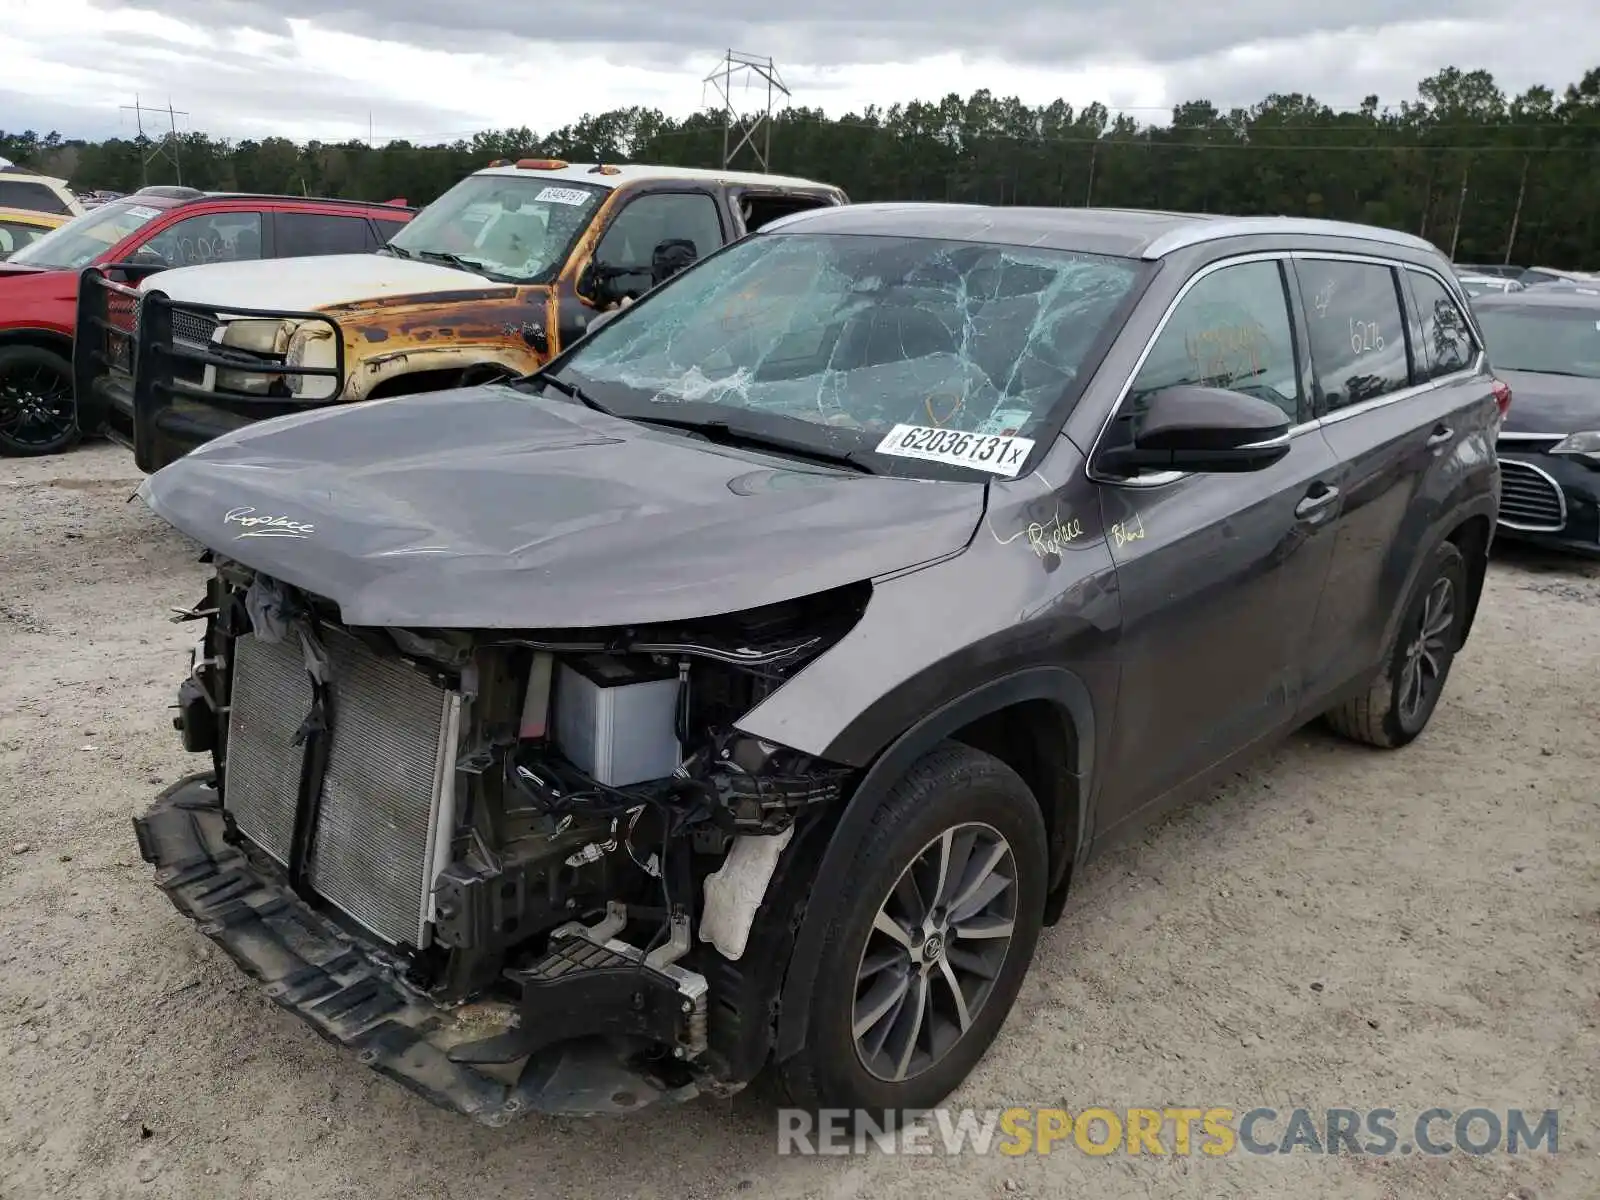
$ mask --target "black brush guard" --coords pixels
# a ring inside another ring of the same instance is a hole
[[[338,323],[324,314],[217,306],[177,301],[158,290],[141,291],[110,276],[126,268],[116,264],[85,270],[80,277],[74,357],[74,384],[80,430],[109,437],[133,449],[137,467],[148,475],[213,438],[255,421],[337,403],[344,379],[344,348]],[[330,367],[307,367],[210,342],[204,347],[182,344],[173,337],[174,316],[185,316],[214,328],[239,320],[265,320],[323,324],[331,330],[336,362]],[[219,370],[266,377],[268,392],[257,394],[204,386],[205,378]],[[331,395],[301,400],[288,392],[288,377],[331,378],[335,383]]]

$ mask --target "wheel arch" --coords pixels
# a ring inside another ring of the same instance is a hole
[[[1462,645],[1470,634],[1486,580],[1489,548],[1493,533],[1493,523],[1488,515],[1478,514],[1464,520],[1446,535],[1446,539],[1456,545],[1466,559],[1468,594],[1466,598],[1467,609],[1461,633]]]
[[[852,853],[868,827],[882,797],[916,760],[943,741],[953,740],[994,755],[1020,774],[1040,804],[1047,830],[1050,867],[1045,917],[1047,925],[1058,919],[1074,869],[1088,847],[1087,822],[1095,740],[1095,719],[1089,689],[1075,673],[1061,667],[1035,667],[993,680],[932,711],[879,750],[836,823],[810,889],[812,896],[836,896],[845,886]],[[789,1058],[806,1043],[809,1020],[809,996],[816,981],[816,964],[833,910],[827,906],[808,906],[800,923],[790,964],[781,987],[774,1057]]]
[[[1415,549],[1396,562],[1404,562],[1404,573],[1398,593],[1398,601],[1386,621],[1377,668],[1390,660],[1400,633],[1400,624],[1417,584],[1417,578],[1432,551],[1443,542],[1455,544],[1467,560],[1469,597],[1468,621],[1462,632],[1463,644],[1470,630],[1485,576],[1488,550],[1491,543],[1496,512],[1494,498],[1475,496],[1468,501],[1451,507],[1443,517],[1430,525],[1426,534],[1413,543]]]
[[[69,334],[41,327],[0,329],[0,350],[20,346],[28,346],[56,353],[71,362],[73,351],[73,340]]]
[[[352,401],[375,399],[476,385],[519,376],[532,369],[521,357],[502,348],[465,345],[448,345],[424,350],[416,350],[382,359],[376,369],[378,376],[369,383],[361,379],[362,364],[358,363],[351,369],[351,383],[347,386],[345,399]]]

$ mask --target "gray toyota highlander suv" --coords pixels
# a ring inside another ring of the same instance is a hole
[[[614,1112],[742,1087],[771,1064],[796,1104],[890,1112],[929,1108],[959,1084],[994,1040],[1072,880],[1095,851],[1287,731],[1319,717],[1352,740],[1399,748],[1423,732],[1472,624],[1497,510],[1496,434],[1511,396],[1491,375],[1467,299],[1439,251],[1405,233],[1315,220],[926,205],[823,208],[772,223],[648,293],[525,380],[267,419],[216,439],[144,481],[145,503],[207,548],[214,575],[191,616],[202,629],[174,723],[210,767],[163,792],[135,827],[160,888],[280,1004],[390,1078],[493,1125],[530,1111]]]

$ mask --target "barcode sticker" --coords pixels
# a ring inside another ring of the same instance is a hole
[[[553,187],[546,187],[535,197],[536,201],[574,206],[580,206],[588,202],[591,193],[580,189]]]
[[[1015,477],[1034,446],[1033,440],[1014,436],[990,435],[903,424],[894,427],[877,445],[876,453],[965,466],[1008,477]]]

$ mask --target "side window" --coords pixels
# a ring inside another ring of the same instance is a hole
[[[1300,377],[1285,280],[1280,262],[1258,261],[1220,268],[1201,278],[1179,302],[1143,363],[1107,440],[1111,444],[1125,443],[1134,436],[1151,395],[1176,386],[1200,386],[1229,389],[1263,399],[1280,407],[1293,423],[1302,419]]]
[[[64,214],[71,211],[55,190],[41,183],[11,179],[0,179],[0,207],[11,207],[57,214]]]
[[[365,217],[298,212],[280,211],[274,214],[275,242],[275,258],[286,258],[363,252],[371,246],[370,233]]]
[[[1409,270],[1408,275],[1421,325],[1421,341],[1418,351],[1418,380],[1437,378],[1469,367],[1477,357],[1478,347],[1464,314],[1443,284],[1434,276],[1423,271]]]
[[[214,262],[254,260],[261,258],[261,213],[248,211],[229,211],[195,216],[174,223],[152,237],[130,257],[137,259],[155,257],[171,267],[197,265]]]
[[[402,230],[405,226],[406,222],[374,217],[374,223],[377,229],[379,245],[386,243]]]
[[[641,196],[628,203],[612,221],[597,247],[596,259],[607,266],[627,269],[616,282],[625,291],[642,291],[650,286],[652,254],[661,242],[671,239],[685,239],[694,243],[697,261],[722,246],[722,230],[715,200],[706,193],[659,193]]]
[[[1394,269],[1384,265],[1327,259],[1304,259],[1297,261],[1300,289],[1308,323],[1310,356],[1329,413],[1410,387],[1410,369],[1404,319]]]

